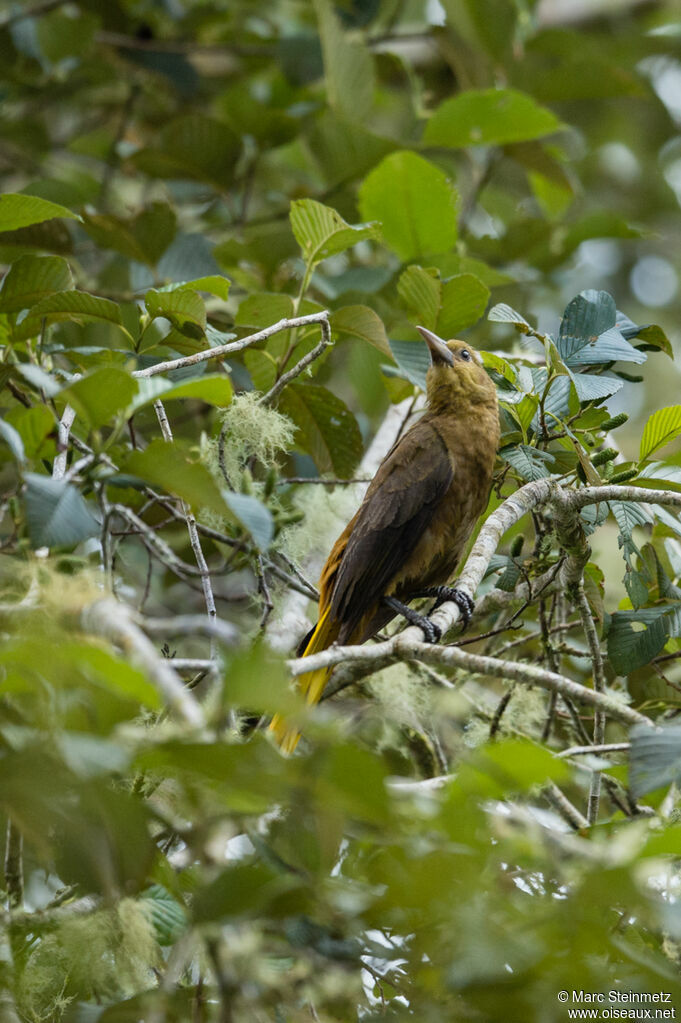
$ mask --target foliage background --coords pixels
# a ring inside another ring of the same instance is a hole
[[[284,760],[249,719],[296,705],[283,655],[295,648],[316,566],[359,499],[343,482],[368,471],[363,455],[389,409],[415,397],[426,365],[414,324],[465,337],[487,352],[505,405],[498,485],[489,512],[525,482],[553,477],[570,490],[611,480],[680,489],[678,396],[679,296],[681,29],[673,2],[561,3],[554,0],[236,2],[47,0],[0,10],[0,264],[1,543],[0,813],[6,834],[0,1020],[13,1021],[468,1019],[565,1020],[559,989],[667,991],[680,1003],[677,810],[679,670],[681,528],[675,513],[621,500],[579,520],[595,552],[585,570],[586,618],[577,614],[575,593],[521,599],[523,583],[563,564],[551,515],[534,511],[506,534],[482,588],[512,602],[475,619],[472,636],[502,630],[462,649],[555,670],[668,724],[655,738],[635,733],[630,768],[621,755],[557,758],[554,753],[592,740],[593,713],[550,701],[544,689],[421,661],[393,665],[306,718],[302,755]],[[276,333],[221,360],[155,374],[156,364],[243,339],[283,318],[330,311],[332,343],[281,391],[267,392],[320,343],[320,321]],[[606,662],[599,673],[583,625],[594,620]],[[224,630],[207,638],[207,580]],[[153,410],[162,389],[173,443]],[[605,739],[624,743],[627,730],[610,718]],[[585,809],[603,771],[603,798]],[[621,410],[629,422],[604,427]]]

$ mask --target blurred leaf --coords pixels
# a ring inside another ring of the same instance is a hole
[[[92,372],[71,384],[60,393],[60,397],[73,406],[79,418],[83,419],[91,430],[111,421],[115,415],[130,405],[138,390],[138,381],[122,370],[114,367],[107,367]]]
[[[538,105],[530,96],[513,89],[490,89],[486,90],[468,90],[440,104],[426,125],[423,139],[427,144],[451,147],[463,147],[473,145],[497,145],[539,138],[560,130],[563,126],[556,116],[549,110]]]
[[[294,382],[284,389],[278,401],[279,409],[293,421],[299,431],[296,437],[296,443],[312,456],[320,473],[330,472],[341,478],[350,477],[362,454],[363,446],[360,431],[354,416],[342,400],[322,386]]]
[[[308,265],[314,266],[328,257],[339,253],[365,239],[376,237],[378,227],[374,224],[349,225],[335,210],[312,199],[302,199],[291,202],[290,219],[293,233],[301,248],[305,260]]]
[[[17,312],[24,309],[29,309],[43,298],[56,292],[63,291],[73,288],[73,282],[69,267],[65,260],[57,256],[41,256],[25,255],[19,257],[10,267],[4,278],[0,292],[0,312]]]
[[[198,512],[203,506],[219,514],[225,514],[225,504],[216,483],[208,469],[200,463],[191,460],[176,443],[169,443],[159,439],[151,442],[145,450],[132,452],[121,466],[123,471],[137,476],[154,486],[158,486],[184,499]]]
[[[23,442],[20,433],[9,423],[0,418],[0,437],[7,445],[16,461],[22,463],[25,461],[25,452]]]
[[[383,235],[389,246],[395,250],[403,261],[443,252],[453,247],[457,239],[457,193],[444,172],[424,158],[409,151],[399,151],[388,156],[366,177],[359,190],[359,208],[364,219],[381,221]]]
[[[142,892],[141,897],[150,909],[151,920],[154,928],[156,939],[161,946],[172,946],[186,929],[188,921],[187,913],[182,905],[162,885],[154,884]]]
[[[0,196],[0,232],[12,231],[56,218],[81,219],[78,215],[62,206],[34,196],[22,194],[5,193]]]
[[[76,487],[71,483],[28,472],[25,476],[26,489],[24,497],[27,523],[32,546],[37,547],[71,547],[83,540],[99,533],[99,525]]]
[[[240,140],[227,125],[213,118],[200,114],[191,113],[177,118],[164,126],[160,131],[157,145],[143,148],[130,157],[134,165],[148,175],[165,179],[170,178],[204,181],[220,189],[231,183],[235,166],[241,151]]]
[[[396,147],[396,143],[371,132],[363,125],[354,120],[348,120],[329,109],[314,120],[309,137],[309,144],[314,158],[320,163],[329,185],[365,174],[385,156]]]
[[[5,422],[16,430],[22,441],[26,457],[32,459],[38,455],[48,434],[55,430],[55,418],[51,411],[44,405],[39,405],[27,409],[22,407],[13,409],[5,418]]]
[[[255,916],[264,912],[271,914],[273,904],[278,897],[299,888],[303,882],[293,873],[282,873],[263,863],[249,862],[232,865],[225,868],[213,882],[197,892],[193,899],[192,914],[195,923],[203,923],[228,919],[237,920]]]
[[[648,458],[651,453],[661,446],[665,446],[681,434],[681,404],[656,410],[646,422],[640,444],[640,460]]]
[[[346,37],[336,17],[330,0],[313,0],[317,16],[322,49],[329,106],[352,121],[360,121],[367,113],[372,104],[374,84],[372,54],[366,45],[358,39]]]
[[[176,214],[172,207],[163,202],[155,202],[136,215],[127,219],[109,214],[84,214],[83,223],[84,229],[100,247],[116,251],[129,258],[152,266],[156,264],[175,236],[177,224]]]
[[[629,777],[632,794],[636,800],[656,789],[681,780],[681,726],[675,724],[665,723],[656,729],[635,726],[630,733],[631,747],[629,757]]]
[[[431,363],[429,351],[425,344],[415,341],[399,341],[392,338],[390,345],[395,360],[402,376],[421,390],[425,392],[426,388],[426,375]],[[387,372],[391,367],[383,367],[383,372]]]
[[[366,341],[388,357],[392,358],[392,354],[383,323],[377,314],[371,308],[362,305],[344,306],[330,315],[330,324],[333,331],[342,337],[347,336]]]
[[[223,497],[226,504],[243,526],[248,530],[259,549],[264,552],[269,548],[274,534],[274,523],[269,509],[254,496],[223,490]]]

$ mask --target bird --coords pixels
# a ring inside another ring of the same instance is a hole
[[[321,573],[318,620],[299,646],[298,655],[306,658],[334,644],[361,644],[374,635],[398,614],[421,628],[428,642],[439,642],[441,632],[433,621],[408,606],[417,597],[436,597],[436,605],[450,599],[458,605],[465,628],[470,620],[474,606],[469,594],[446,585],[453,575],[473,529],[488,502],[499,439],[499,417],[496,387],[484,368],[481,356],[469,343],[456,339],[445,341],[426,327],[417,328],[429,348],[431,362],[426,375],[426,412],[392,447],[369,485],[361,505],[334,544]],[[299,675],[298,684],[310,705],[318,703],[332,668],[323,668]],[[301,734],[283,716],[275,715],[269,725],[285,755],[294,752]]]

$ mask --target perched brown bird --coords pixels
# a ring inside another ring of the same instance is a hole
[[[410,600],[424,595],[457,602],[466,625],[472,612],[472,602],[466,594],[444,586],[453,574],[473,528],[488,500],[499,435],[498,407],[495,386],[484,369],[479,354],[462,340],[444,341],[427,329],[418,327],[430,350],[431,364],[426,377],[428,410],[392,447],[369,486],[361,506],[333,546],[320,578],[319,622],[304,639],[298,654],[305,657],[325,649],[333,643],[362,643],[377,632],[398,613],[422,628],[429,642],[438,642],[441,633],[434,623],[407,606]],[[319,701],[331,669],[322,669],[301,675],[298,682],[310,705]],[[285,753],[294,750],[300,735],[278,716],[270,723]]]

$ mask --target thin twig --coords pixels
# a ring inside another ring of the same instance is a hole
[[[133,371],[132,377],[148,377],[195,365],[208,360],[226,357],[270,337],[279,332],[292,328],[317,323],[328,322],[328,311],[297,317],[283,319],[253,334],[229,343],[200,351],[192,355],[156,364],[141,370]]]
[[[288,384],[302,374],[308,366],[318,358],[332,343],[328,319],[321,319],[320,324],[322,335],[322,340],[294,366],[280,377],[270,389],[260,398],[258,403],[262,405],[270,404]]]
[[[199,571],[208,620],[212,622],[217,619],[217,613],[209,568],[200,541],[195,518],[188,504],[182,500],[182,510],[185,518],[191,546]],[[158,400],[154,402],[154,406],[164,440],[171,443],[173,439],[172,431],[162,402]],[[210,650],[210,657],[214,658],[217,653],[213,639],[211,639]]]
[[[606,689],[606,681],[602,654],[593,618],[586,594],[582,583],[578,589],[576,602],[591,655],[594,688],[596,692],[604,693]],[[596,823],[599,806],[601,783],[601,772],[595,770],[592,774],[588,803],[588,817],[590,825]],[[598,746],[604,744],[606,719],[605,713],[596,708],[594,715],[593,740],[594,745]]]

